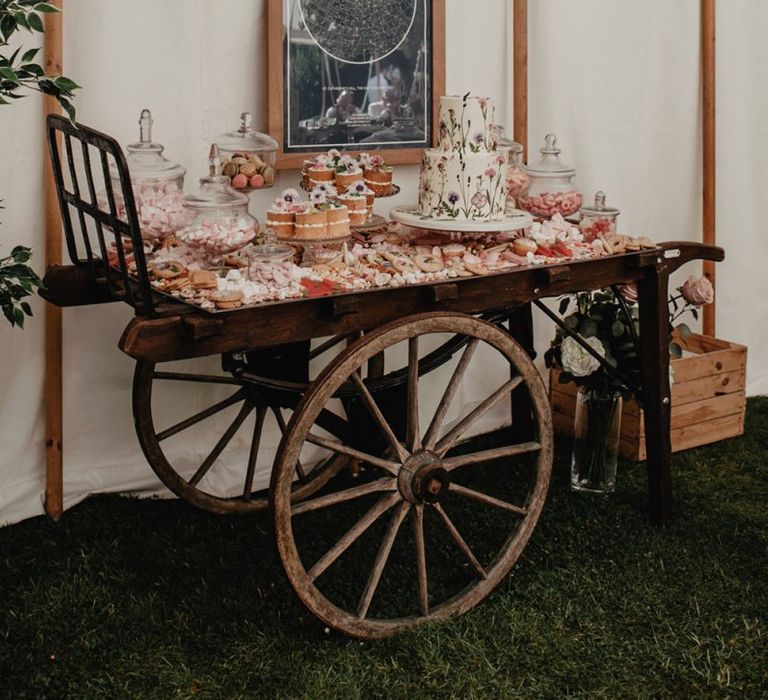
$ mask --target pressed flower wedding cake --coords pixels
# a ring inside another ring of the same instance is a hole
[[[421,168],[418,208],[421,217],[445,220],[492,221],[504,218],[507,192],[506,158],[497,152],[493,129],[495,109],[490,99],[465,95],[461,96],[445,96],[440,99],[438,148],[424,150]]]

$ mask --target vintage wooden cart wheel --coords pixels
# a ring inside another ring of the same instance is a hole
[[[329,364],[302,398],[284,434],[275,463],[271,487],[278,548],[288,579],[305,605],[326,624],[354,637],[380,638],[424,622],[442,620],[465,612],[485,598],[507,575],[528,542],[543,507],[552,467],[552,432],[550,411],[544,384],[529,357],[507,332],[486,322],[465,315],[440,313],[410,317],[367,334]],[[401,410],[408,416],[400,435],[378,405],[374,377],[369,381],[364,372],[370,358],[404,345],[407,360],[407,389]],[[315,423],[332,398],[353,388],[380,431],[382,442],[340,441],[322,432]],[[307,449],[326,455],[343,455],[359,461],[363,467],[357,479],[337,477],[314,495],[297,502],[291,488],[297,460],[304,459]],[[454,359],[455,365],[435,392],[436,376],[419,371],[420,348],[429,348],[431,335],[462,334],[469,340]],[[526,402],[533,417],[533,434],[521,439],[510,430],[475,439],[461,440],[502,407],[511,411],[511,400]],[[460,412],[457,399],[465,392],[474,362],[493,372],[493,388],[470,408]],[[423,402],[426,385],[433,394]]]
[[[266,488],[254,492],[254,479],[264,428],[268,421],[274,421],[281,431],[285,431],[286,415],[297,402],[307,383],[288,382],[250,377],[247,373],[231,372],[174,366],[170,368],[140,360],[135,368],[133,388],[133,408],[136,433],[148,462],[165,486],[182,499],[197,507],[214,513],[245,512],[265,509],[269,503]],[[350,461],[344,456],[335,456],[307,472],[297,463],[294,478],[295,499],[312,494]],[[184,441],[198,439],[198,446],[207,456],[201,461],[181,460],[177,441],[176,458],[168,456],[168,440]],[[238,434],[251,441],[247,457],[233,463],[224,451]],[[190,407],[187,400],[197,392],[204,394],[203,408]],[[230,471],[229,480],[213,478],[222,467]],[[165,415],[159,416],[158,404],[165,404]],[[343,430],[345,421],[339,420],[337,430]],[[175,417],[169,418],[169,403]],[[334,431],[335,426],[326,424],[326,428]]]

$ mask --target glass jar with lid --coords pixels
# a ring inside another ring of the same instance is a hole
[[[278,143],[269,135],[255,131],[252,127],[253,118],[249,111],[241,114],[241,125],[239,129],[220,136],[217,140],[222,162],[222,174],[230,179],[231,186],[240,191],[248,192],[273,186],[275,178],[275,163]]]
[[[593,206],[583,206],[580,213],[581,215],[579,224],[581,232],[587,242],[591,242],[599,237],[604,237],[617,232],[616,223],[620,210],[606,205],[606,194],[602,191],[598,191],[595,195]]]
[[[518,198],[527,191],[529,179],[524,169],[522,160],[523,156],[523,148],[521,144],[506,137],[503,125],[493,125],[493,134],[496,141],[496,148],[505,159],[507,166],[507,190],[506,211],[507,215],[513,214],[516,207]]]
[[[146,241],[155,241],[173,233],[184,224],[185,219],[183,186],[186,169],[180,165],[170,161],[163,155],[164,145],[152,142],[152,130],[153,120],[150,110],[143,108],[139,120],[140,134],[139,142],[127,146],[127,160],[142,237]],[[110,168],[110,172],[118,217],[126,221],[125,204],[121,194],[121,187],[116,167],[113,163]],[[106,210],[108,205],[106,196],[103,192],[100,196],[100,206]]]
[[[249,200],[247,196],[234,190],[230,185],[229,178],[221,174],[221,165],[217,146],[213,144],[210,158],[212,174],[200,180],[200,192],[184,197],[184,207],[187,212],[188,224],[176,233],[176,238],[187,246],[207,255],[214,257],[231,253],[241,249],[256,237],[259,225],[256,219],[249,214],[248,209]]]
[[[565,164],[560,158],[561,151],[557,146],[557,137],[550,133],[545,137],[545,145],[540,151],[542,157],[538,162],[525,166],[525,171],[530,180],[527,193],[518,197],[517,203],[519,207],[528,211],[536,218],[547,219],[558,213],[565,217],[579,211],[584,198],[575,183],[576,170]]]
[[[289,246],[271,242],[262,244],[253,246],[248,251],[248,258],[249,262],[248,275],[250,281],[260,283],[272,288],[286,288],[290,286],[293,279],[293,263],[296,250]]]

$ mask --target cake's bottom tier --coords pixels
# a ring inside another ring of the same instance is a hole
[[[421,168],[418,207],[420,214],[425,217],[446,220],[488,221],[502,219],[504,215],[507,193],[506,161],[502,155],[481,153],[449,153],[436,149],[428,149],[424,151]]]

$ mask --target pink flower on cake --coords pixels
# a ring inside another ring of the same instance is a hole
[[[384,164],[384,158],[379,155],[374,155],[369,158],[368,166],[372,169],[376,169],[381,168]]]
[[[491,168],[486,169],[484,174],[486,178],[493,179],[496,177],[497,173],[496,169],[491,167]]]
[[[471,199],[471,204],[478,209],[480,209],[485,206],[487,202],[487,198],[485,194],[481,192],[476,192]]]
[[[338,160],[341,156],[341,152],[336,149],[330,149],[327,155],[330,160]]]
[[[685,301],[694,306],[700,306],[710,304],[714,299],[714,290],[710,281],[705,277],[698,277],[690,276],[685,282],[680,290]]]
[[[501,166],[505,164],[506,160],[505,156],[500,155],[496,157],[496,163]]]

